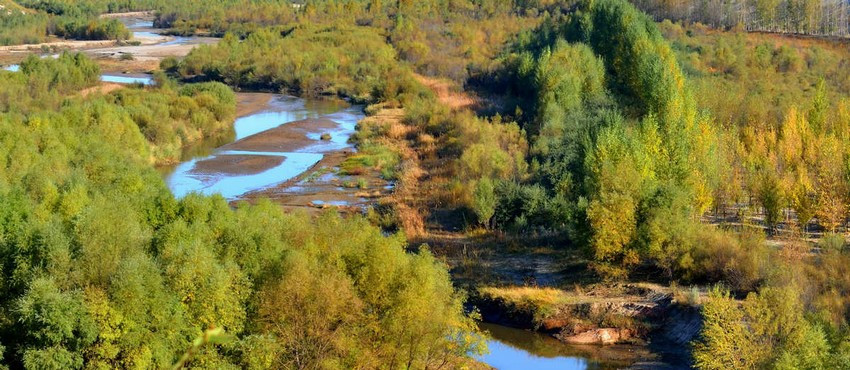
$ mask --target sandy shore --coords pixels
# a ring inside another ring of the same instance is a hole
[[[237,101],[237,109],[236,113],[237,117],[241,117],[262,111],[267,108],[269,102],[272,98],[274,94],[266,93],[238,92],[240,93],[236,93]]]
[[[209,37],[194,37],[187,41],[181,43],[171,44],[165,43],[176,39],[172,36],[161,36],[163,37],[140,38],[138,39],[144,43],[137,46],[129,45],[86,49],[85,52],[98,57],[117,57],[123,54],[132,54],[134,58],[147,58],[160,59],[171,56],[174,57],[182,57],[186,55],[196,46],[216,43],[221,39]],[[143,40],[152,40],[150,41],[142,41]],[[147,44],[144,42],[152,42]]]
[[[98,85],[80,91],[81,96],[86,96],[95,93],[106,94],[113,91],[126,87],[126,85],[122,84],[107,82],[102,82]]]
[[[316,141],[308,137],[308,134],[321,134],[338,126],[337,123],[327,119],[307,119],[298,121],[290,122],[269,130],[258,133],[222,147],[223,150],[253,151],[272,152],[293,152],[316,143]]]
[[[155,15],[153,10],[148,11],[137,11],[133,12],[115,13],[106,13],[99,16],[101,18],[127,18],[136,17],[140,18],[147,17],[151,17]]]

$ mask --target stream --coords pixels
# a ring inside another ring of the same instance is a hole
[[[357,122],[364,117],[362,106],[346,104],[338,101],[309,100],[283,95],[274,94],[266,105],[260,111],[238,118],[234,123],[234,135],[231,141],[218,141],[219,148],[214,149],[208,154],[195,152],[184,156],[184,161],[171,169],[164,170],[167,185],[178,198],[192,192],[207,194],[220,194],[230,200],[239,199],[241,195],[266,188],[289,180],[305,172],[319,162],[326,153],[351,147],[347,139],[354,133]],[[260,134],[286,124],[307,119],[324,119],[335,123],[336,127],[326,130],[331,136],[331,140],[325,141],[321,140],[320,135],[306,135],[307,139],[298,150],[290,152],[279,151],[227,150],[221,146]],[[258,157],[276,157],[283,160],[265,162],[276,163],[272,166],[264,165],[260,170],[229,171],[216,164],[228,162],[226,157],[237,157],[240,162],[257,162],[263,159]],[[209,162],[211,166],[198,166]]]
[[[283,183],[307,171],[322,160],[326,153],[352,148],[347,139],[355,132],[356,123],[364,117],[363,106],[353,105],[338,101],[312,100],[277,94],[269,94],[270,98],[264,106],[254,112],[237,118],[230,133],[185,149],[180,164],[160,169],[168,186],[178,198],[191,193],[220,194],[229,200],[239,199],[243,195]],[[479,361],[498,369],[602,369],[628,367],[632,361],[616,360],[620,356],[594,346],[570,346],[546,335],[482,322],[481,328],[489,333],[488,345],[489,353],[475,357]],[[295,151],[233,150],[221,147],[263,134],[287,124],[309,119],[331,121],[335,126],[322,131],[331,135],[331,140],[322,140],[318,132],[307,133],[304,143]],[[195,42],[194,37],[175,37],[167,40],[157,33],[150,20],[124,19],[136,39],[163,38],[161,43],[141,46],[184,44]],[[100,76],[103,82],[150,85],[154,83],[150,75],[132,75],[107,73]],[[8,65],[3,70],[15,72],[19,70],[19,65]],[[254,168],[232,168],[244,163],[252,163]],[[41,57],[54,57],[54,53]]]

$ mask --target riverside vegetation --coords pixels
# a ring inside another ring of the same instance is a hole
[[[426,249],[410,244],[439,228],[429,210],[469,231],[522,240],[528,236],[564,241],[553,248],[580,253],[597,281],[608,284],[654,275],[664,282],[713,286],[707,295],[693,299],[703,314],[703,331],[693,342],[692,365],[701,368],[841,368],[850,363],[848,254],[844,237],[850,201],[850,119],[844,41],[816,40],[712,29],[697,23],[657,22],[626,1],[309,1],[297,7],[284,0],[218,2],[130,2],[121,9],[156,8],[156,24],[178,34],[223,35],[219,44],[198,47],[184,58],[163,60],[157,88],[137,87],[83,97],[73,93],[96,83],[97,67],[83,56],[67,54],[55,61],[30,58],[18,74],[1,73],[5,164],[0,190],[3,271],[0,330],[4,361],[15,367],[163,367],[175,362],[206,327],[221,327],[233,337],[223,345],[201,347],[190,365],[211,367],[372,368],[461,366],[464,357],[482,349],[471,315],[463,313],[464,293],[452,286],[446,267]],[[324,214],[317,219],[282,212],[270,202],[231,208],[223,198],[191,195],[179,200],[170,195],[150,164],[173,161],[182,146],[226,129],[234,114],[234,96],[222,83],[238,88],[283,91],[309,96],[340,96],[370,104],[355,136],[360,152],[341,166],[347,171],[373,166],[396,182],[396,194],[380,202],[365,218]],[[421,83],[423,75],[457,83],[478,96],[477,107],[453,109]],[[548,308],[567,298],[556,289],[481,289],[522,302],[544,301]],[[209,83],[180,85],[168,78]]]

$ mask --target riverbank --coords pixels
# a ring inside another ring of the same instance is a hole
[[[272,95],[267,93],[237,92],[236,95],[237,99],[236,116],[239,118],[252,114],[257,113],[264,109],[265,109],[272,97]]]
[[[131,40],[124,41],[106,40],[71,40],[57,39],[46,43],[0,46],[0,64],[18,64],[30,54],[54,54],[66,51],[77,51],[85,53],[97,60],[104,72],[113,73],[148,73],[157,69],[162,59],[169,57],[185,57],[196,45],[216,44],[220,38],[208,37],[182,37],[160,34],[161,29],[155,29],[152,24],[153,12],[110,13],[102,16],[121,20],[133,33]]]

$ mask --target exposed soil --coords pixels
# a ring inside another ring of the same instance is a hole
[[[197,45],[218,43],[219,38],[207,37],[193,37],[182,42],[174,43],[167,43],[176,40],[175,36],[157,35],[137,37],[126,43],[120,43],[113,40],[68,40],[58,39],[49,42],[34,44],[0,46],[0,63],[5,64],[18,63],[32,53],[57,53],[67,50],[75,50],[84,52],[98,60],[104,72],[142,73],[157,69],[161,60],[167,57],[182,57],[188,54]],[[103,15],[103,17],[122,18],[133,20],[149,20],[153,17],[151,12],[133,12],[131,13],[120,13]],[[156,33],[159,29],[136,29],[132,31],[144,31]],[[126,55],[131,55],[132,59],[121,59]],[[140,45],[130,45],[129,42],[138,42]]]
[[[80,91],[81,96],[86,96],[94,93],[107,94],[110,92],[126,87],[126,85],[115,83],[107,82],[103,82],[98,85]]]
[[[61,40],[35,44],[25,44],[0,46],[0,52],[30,52],[32,51],[39,52],[45,49],[56,49],[60,50],[69,49],[78,49],[113,46],[117,44],[117,42],[113,40]]]
[[[272,94],[264,93],[250,93],[240,92],[236,93],[237,101],[237,108],[236,113],[237,117],[240,117],[255,113],[265,109],[272,97]]]
[[[170,44],[163,44],[163,41],[172,41],[174,38],[170,36],[165,36],[161,38],[152,38],[151,44],[146,44],[142,41],[143,45],[136,46],[130,45],[122,46],[104,45],[109,47],[88,48],[84,51],[96,57],[105,58],[119,58],[124,54],[131,54],[135,60],[143,61],[160,60],[168,56],[179,57],[186,56],[196,45],[213,44],[218,42],[219,38],[203,37],[193,37],[191,40],[184,43]]]
[[[101,18],[124,18],[135,17],[140,18],[153,17],[155,12],[151,10],[149,11],[136,11],[132,12],[114,13],[106,13],[99,16]]]
[[[100,66],[102,71],[108,73],[137,74],[144,74],[159,69],[160,59],[146,59],[122,60],[114,58],[98,58],[97,61]]]
[[[247,201],[252,203],[264,198],[270,199],[287,211],[302,210],[312,213],[317,213],[326,208],[336,208],[341,211],[359,213],[391,192],[390,183],[380,178],[378,171],[370,170],[357,176],[348,176],[339,174],[339,166],[356,150],[349,148],[325,153],[323,159],[303,173],[290,180],[265,189],[244,194],[234,201]],[[307,136],[309,134],[320,134],[328,132],[338,127],[338,123],[322,118],[301,120],[287,123],[280,126],[217,148],[226,151],[273,152],[298,152],[308,147],[323,143]],[[219,155],[215,158],[198,162],[194,171],[205,173],[219,173],[241,175],[257,173],[280,164],[284,157],[243,155]],[[237,94],[237,116],[241,117],[265,110],[274,95],[267,93],[241,93]]]
[[[220,147],[224,150],[252,151],[273,152],[293,152],[308,146],[316,144],[315,140],[310,139],[307,135],[311,133],[316,134],[320,134],[338,126],[337,123],[327,119],[308,119],[286,123],[278,127],[252,135],[230,144]]]
[[[197,162],[192,171],[193,173],[206,174],[239,175],[250,175],[257,174],[276,166],[280,165],[285,159],[285,157],[279,156],[264,156],[242,155],[218,155],[209,159]]]

